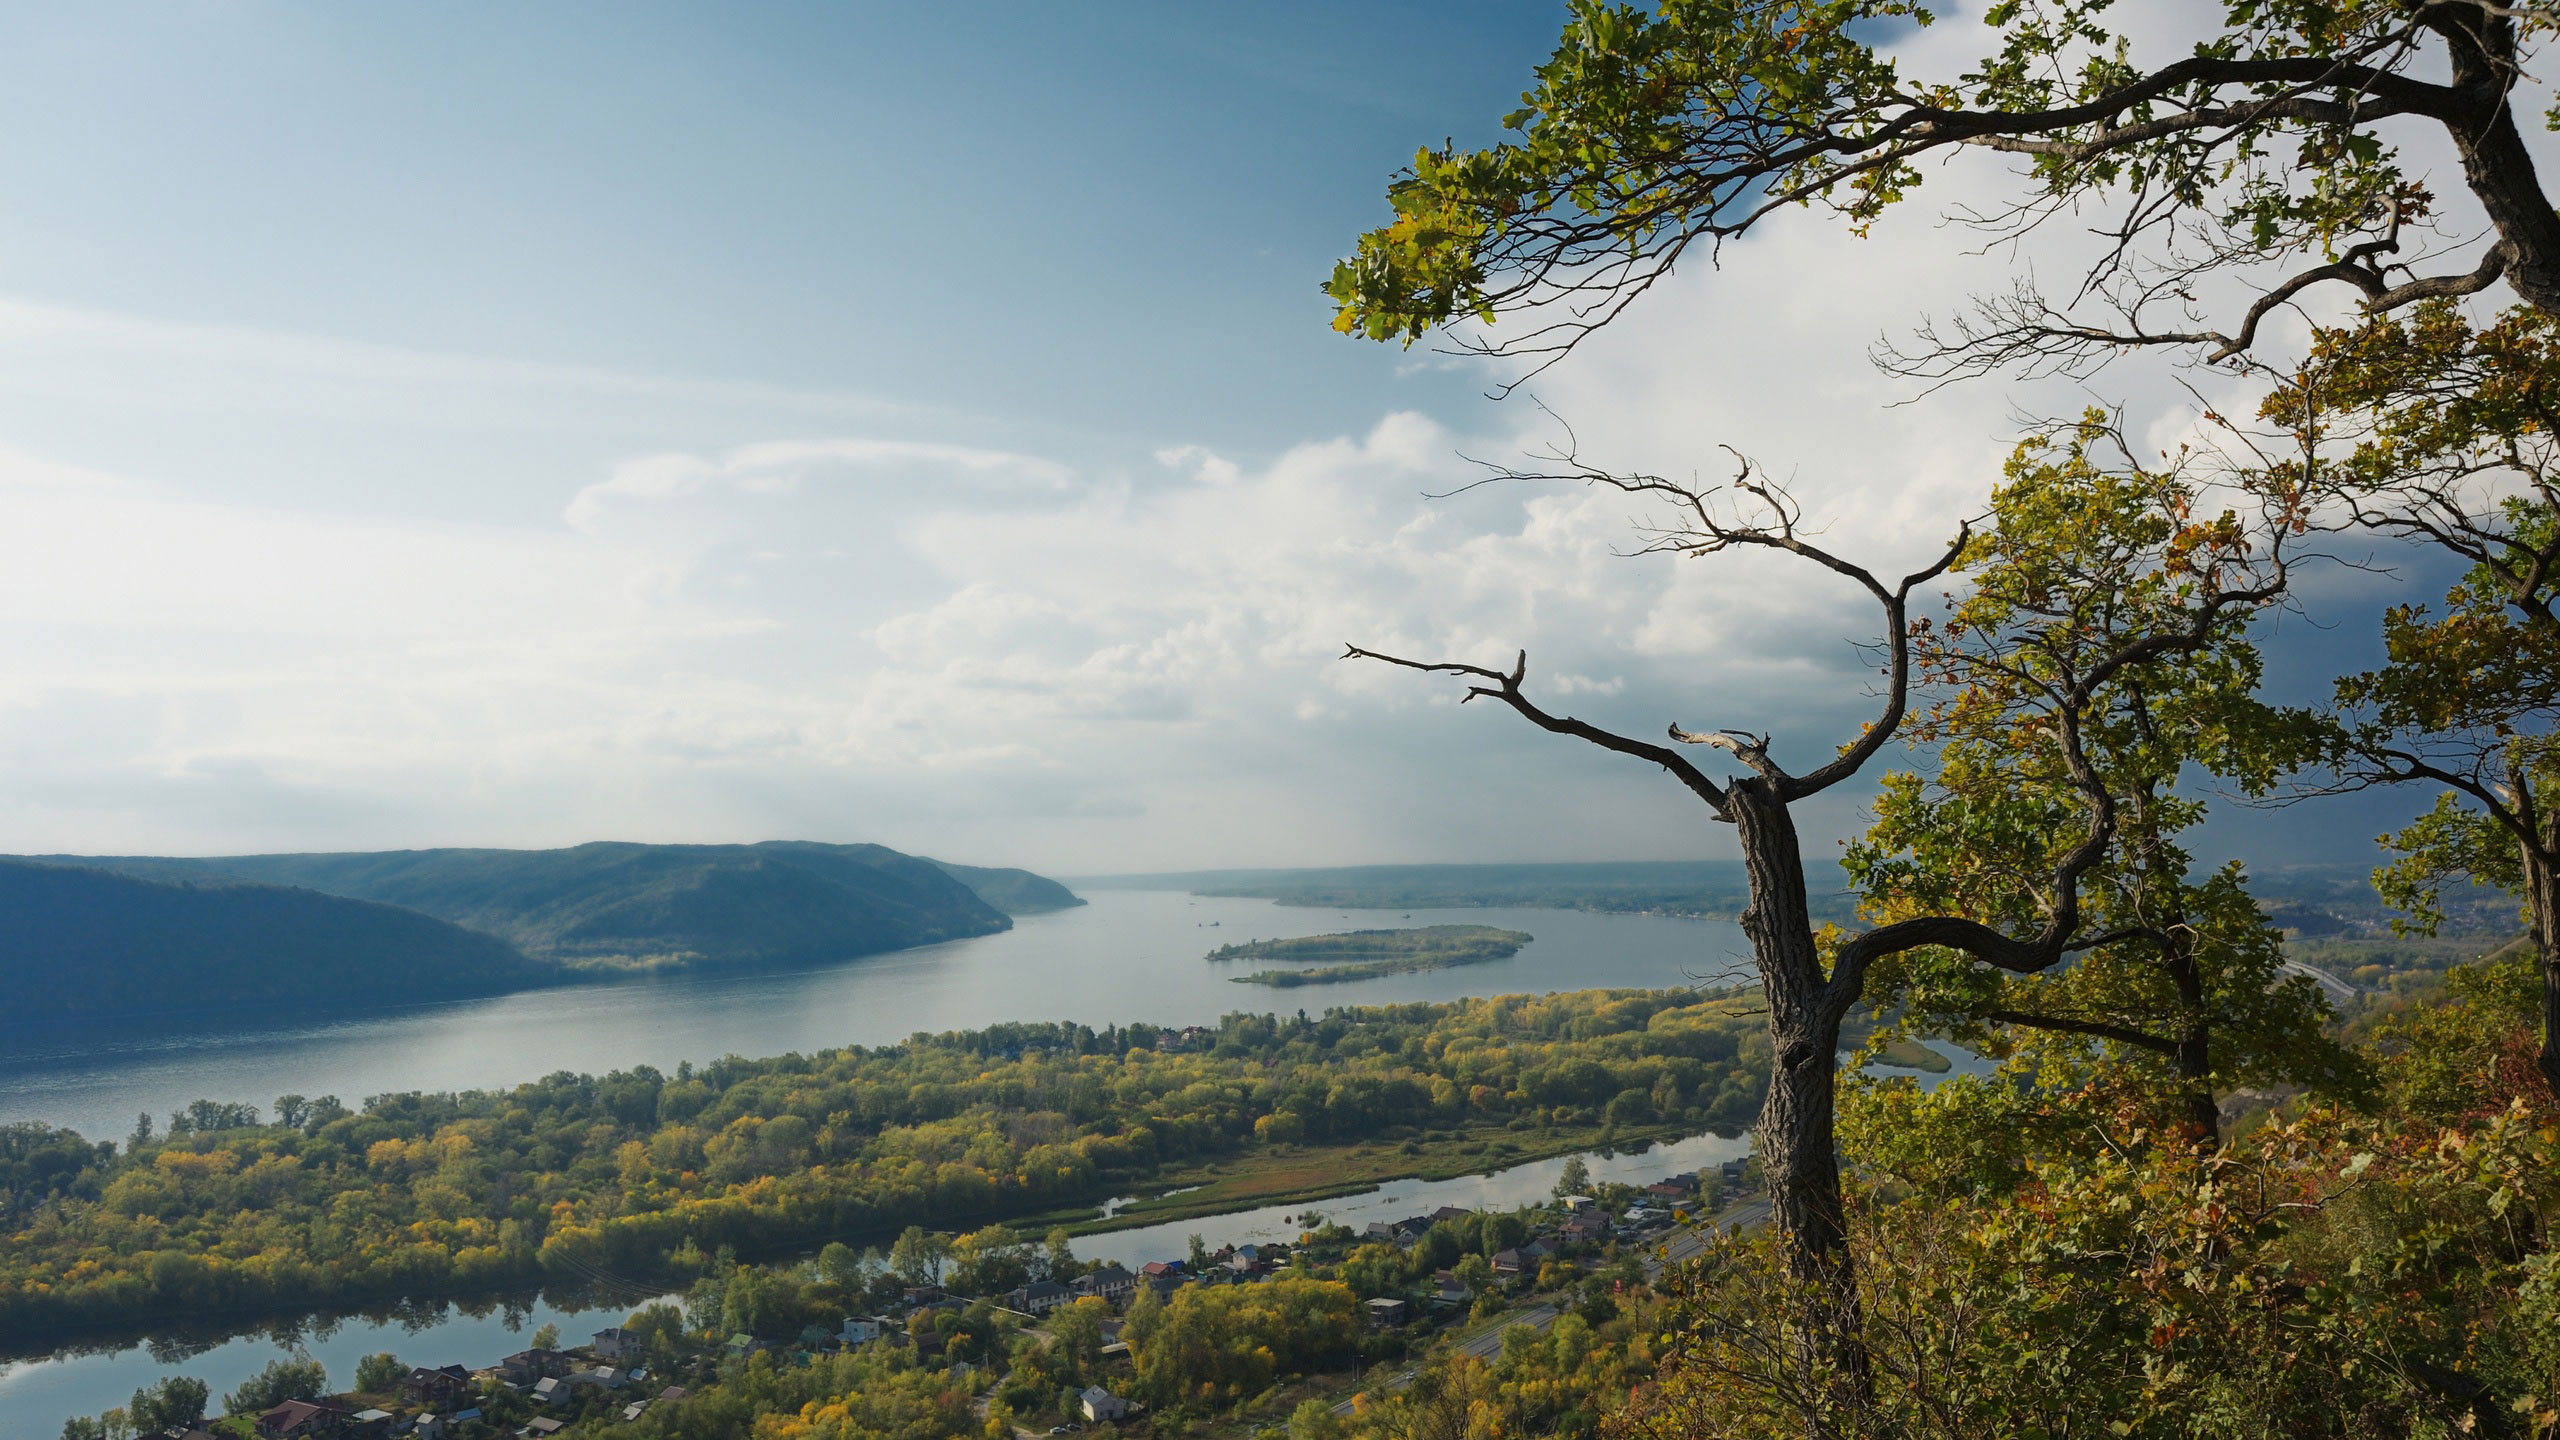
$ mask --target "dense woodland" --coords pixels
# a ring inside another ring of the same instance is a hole
[[[914,1039],[903,1045],[590,1076],[561,1074],[508,1091],[375,1096],[353,1109],[332,1098],[281,1097],[265,1120],[255,1107],[207,1101],[121,1142],[97,1142],[32,1123],[0,1129],[0,1333],[31,1343],[83,1326],[289,1310],[377,1297],[486,1293],[545,1279],[674,1279],[722,1247],[749,1253],[894,1233],[908,1224],[973,1225],[1093,1202],[1163,1166],[1284,1146],[1336,1144],[1432,1126],[1741,1126],[1757,1106],[1766,1057],[1742,1003],[1673,992],[1594,993],[1331,1011],[1318,1018],[1236,1014],[1186,1047],[1150,1026],[1015,1025]]]

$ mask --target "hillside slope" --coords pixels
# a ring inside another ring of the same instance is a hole
[[[395,906],[268,885],[163,883],[95,869],[0,860],[0,986],[10,1021],[93,1019],[166,1012],[197,1013],[267,1007],[281,1012],[483,996],[557,982],[566,977],[559,966],[527,957],[506,941]]]
[[[1085,905],[1086,901],[1055,880],[1022,869],[976,867],[934,860],[934,864],[966,885],[989,904],[1011,916],[1043,913]]]
[[[325,894],[398,905],[507,940],[530,954],[583,967],[657,966],[704,969],[813,964],[1009,929],[1010,918],[936,863],[878,846],[780,842],[751,845],[652,845],[600,842],[559,850],[444,849],[364,853],[313,853],[191,859],[140,857],[59,857],[59,863],[90,865],[155,879],[188,878],[294,885]]]

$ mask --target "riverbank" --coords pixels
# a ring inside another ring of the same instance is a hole
[[[1433,1182],[1493,1173],[1532,1162],[1585,1152],[1641,1151],[1659,1142],[1679,1140],[1701,1133],[1693,1126],[1665,1125],[1644,1127],[1568,1126],[1521,1132],[1504,1126],[1474,1126],[1339,1147],[1292,1147],[1171,1170],[1147,1185],[1158,1194],[1116,1207],[1108,1218],[1056,1210],[1022,1223],[1025,1229],[1064,1225],[1075,1236],[1097,1235],[1272,1205],[1306,1203],[1360,1193],[1394,1181]]]

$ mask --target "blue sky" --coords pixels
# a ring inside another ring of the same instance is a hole
[[[0,849],[187,852],[642,840],[852,839],[1070,873],[1222,865],[1722,854],[1723,837],[1657,776],[1456,705],[1429,681],[1336,663],[1344,640],[1490,660],[1527,646],[1558,703],[1624,728],[1744,724],[1819,755],[1863,713],[1857,596],[1781,568],[1628,562],[1629,512],[1579,491],[1425,496],[1556,433],[1527,399],[1491,403],[1485,366],[1340,339],[1317,287],[1417,145],[1486,140],[1554,39],[1558,5],[1451,3],[1221,6],[96,5],[0,8]],[[1975,385],[1917,404],[1862,359],[1875,336],[2048,256],[1983,255],[1915,205],[1863,242],[1794,217],[1686,274],[1534,388],[1613,464],[1688,473],[1732,442],[1794,477],[1841,545],[1886,565],[1933,551],[1990,485],[2021,409],[2075,409],[2087,394]],[[2371,807],[2239,827],[2267,856],[2360,855]],[[2154,374],[2109,392],[2165,443],[2193,428],[2193,400]],[[2299,669],[2367,643],[2349,624],[2279,637]],[[2004,194],[2000,170],[1932,179],[1939,204]],[[1952,21],[1923,38],[1938,65],[1980,39]],[[1816,824],[1854,828],[1853,795]]]
[[[0,67],[0,185],[8,196],[0,275],[14,293],[100,310],[389,346],[866,395],[1104,453],[1214,437],[1252,451],[1373,422],[1381,403],[1443,405],[1476,393],[1454,375],[1397,379],[1397,355],[1332,337],[1317,284],[1349,236],[1380,213],[1380,181],[1427,135],[1490,127],[1554,37],[1557,5],[1443,3],[1219,7],[1158,5],[290,7],[228,4],[22,8]]]

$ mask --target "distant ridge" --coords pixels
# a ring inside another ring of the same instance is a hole
[[[395,905],[505,940],[530,956],[586,969],[670,968],[691,970],[806,965],[998,932],[1010,927],[1009,916],[943,865],[881,846],[783,842],[748,845],[663,845],[599,842],[555,850],[454,849],[278,854],[201,859],[164,857],[38,857],[46,863],[90,867],[157,881],[232,882],[293,886],[323,894]],[[983,871],[1004,895],[1038,900],[1047,885],[1073,903],[1073,895],[1027,872]]]
[[[975,867],[940,861],[931,862],[973,890],[982,900],[1009,916],[1043,913],[1084,905],[1088,903],[1059,882],[1023,869]]]
[[[1242,869],[1078,878],[1077,884],[1088,889],[1178,889],[1205,896],[1268,898],[1287,905],[1377,909],[1517,907],[1577,909],[1724,918],[1736,916],[1747,901],[1746,879],[1739,861],[1640,861],[1503,864],[1384,865],[1297,869]],[[1809,898],[1817,915],[1849,911],[1845,896],[1816,893]]]
[[[162,1013],[195,1014],[268,1008],[284,1019],[314,1011],[486,996],[562,982],[569,974],[556,964],[530,958],[508,943],[411,910],[286,887],[246,884],[173,884],[83,867],[0,859],[0,988],[8,1021],[103,1020]]]

